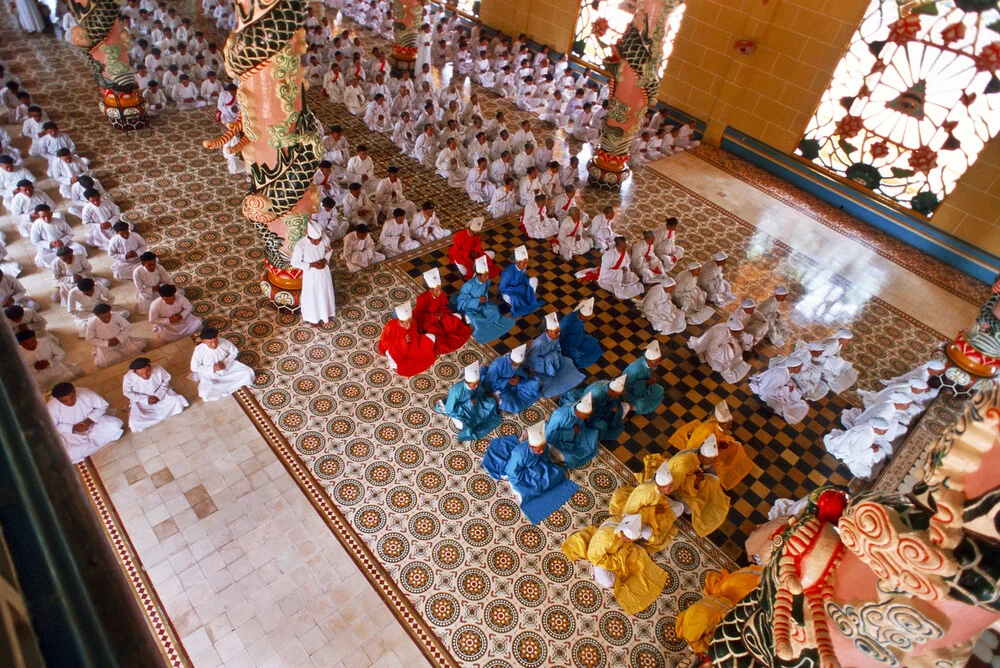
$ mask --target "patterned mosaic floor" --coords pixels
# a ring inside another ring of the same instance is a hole
[[[371,572],[373,580],[436,665],[674,665],[686,654],[672,633],[674,615],[697,597],[705,572],[740,554],[743,535],[777,496],[795,496],[826,480],[843,481],[842,473],[815,442],[854,395],[828,400],[794,430],[764,415],[745,387],[723,386],[692,362],[679,336],[665,341],[669,402],[652,418],[632,421],[627,438],[571,477],[584,487],[565,508],[534,528],[524,521],[507,485],[492,482],[478,465],[486,443],[456,444],[449,424],[429,409],[472,359],[488,359],[535,334],[538,316],[527,317],[495,350],[473,345],[439,359],[429,372],[407,381],[390,374],[374,349],[382,324],[391,317],[391,304],[418,294],[418,270],[445,254],[440,244],[358,275],[335,272],[339,316],[320,331],[301,326],[296,316],[278,315],[261,296],[257,279],[262,260],[252,228],[238,213],[244,181],[228,175],[222,156],[202,150],[197,142],[218,132],[218,127],[208,110],[161,116],[150,131],[126,137],[112,135],[95,109],[96,101],[82,56],[50,36],[26,40],[6,29],[0,52],[38,98],[67,127],[110,191],[195,305],[195,311],[242,349],[242,360],[260,370],[256,386],[237,397],[342,541]],[[602,519],[611,492],[629,477],[626,465],[660,441],[679,420],[705,416],[725,396],[737,415],[737,435],[748,443],[757,464],[746,487],[734,490],[734,514],[712,542],[699,540],[688,530],[656,560],[672,574],[667,589],[654,606],[634,618],[624,616],[610,596],[593,585],[589,565],[566,562],[557,548],[569,532]],[[820,336],[848,324],[858,336],[846,356],[863,370],[861,387],[915,365],[942,336],[859,290],[744,221],[651,170],[640,170],[623,196],[618,232],[638,232],[669,211],[683,220],[682,243],[699,259],[722,247],[732,256],[729,272],[736,293],[763,298],[778,281],[792,286],[791,321],[800,336]],[[368,143],[380,175],[391,162],[399,165],[411,200],[434,199],[443,223],[454,229],[483,209],[408,158],[401,158],[386,137],[371,134],[345,111],[313,91],[309,102],[325,123],[341,122],[350,141]],[[601,378],[629,362],[652,333],[630,308],[597,290],[601,335],[609,353],[592,375]],[[592,289],[572,282],[572,273],[536,246],[537,269],[548,302],[565,310]],[[514,226],[502,220],[486,229],[490,246],[508,249]],[[503,423],[500,433],[519,433],[548,409],[542,406]],[[483,109],[501,107],[514,119],[525,115],[505,103],[488,97]],[[33,72],[75,72],[81,75],[56,79],[29,76]],[[587,192],[588,211],[614,196]],[[759,367],[776,351],[765,349],[754,364]],[[193,2],[185,2],[181,13],[195,18]],[[624,322],[629,336],[617,335]]]

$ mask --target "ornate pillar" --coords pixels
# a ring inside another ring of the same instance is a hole
[[[261,281],[263,291],[279,308],[298,309],[302,278],[301,271],[291,268],[289,261],[294,244],[305,235],[311,214],[318,210],[318,194],[312,182],[321,158],[318,122],[306,106],[304,75],[299,58],[306,50],[304,25],[307,3],[303,0],[236,0],[237,27],[227,40],[224,52],[227,72],[238,84],[237,100],[241,117],[219,138],[204,142],[207,148],[218,147],[239,134],[240,140],[230,150],[241,153],[250,175],[251,185],[242,205],[244,215],[252,221],[264,246],[266,269]]]
[[[424,0],[393,0],[393,28],[394,36],[392,48],[393,71],[400,72],[404,70],[413,72],[417,55],[417,35],[423,21],[423,14]]]
[[[630,174],[627,163],[632,142],[637,133],[646,110],[656,99],[660,82],[658,70],[663,54],[663,44],[667,20],[671,12],[681,4],[681,0],[639,0],[632,21],[616,44],[611,47],[613,53],[604,60],[604,67],[610,74],[610,93],[608,114],[603,123],[601,142],[587,166],[589,182],[608,189],[617,190]]]
[[[121,4],[118,0],[68,0],[68,8],[78,25],[73,28],[70,35],[73,44],[86,50],[93,75],[102,93],[101,110],[115,128],[126,131],[139,129],[146,126],[147,118],[133,70],[130,65],[128,54],[130,44],[118,18]]]

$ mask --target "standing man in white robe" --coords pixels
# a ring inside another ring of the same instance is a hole
[[[109,367],[144,350],[147,344],[144,340],[136,339],[131,337],[131,325],[117,313],[113,313],[110,304],[98,304],[93,311],[94,315],[88,322],[86,332],[86,339],[93,347],[92,355],[96,366],[100,369]]]
[[[296,242],[290,264],[303,272],[303,284],[300,299],[300,311],[303,321],[316,327],[335,316],[336,306],[334,286],[329,263],[332,253],[329,243],[324,237],[323,230],[316,224],[311,222],[308,226],[307,237]]]
[[[699,262],[690,262],[685,270],[676,275],[676,285],[673,295],[674,303],[685,312],[687,323],[697,325],[702,323],[709,319],[715,311],[706,305],[707,295],[698,285],[698,279],[703,265]]]
[[[253,383],[255,376],[253,369],[237,361],[238,351],[235,345],[224,338],[220,338],[216,329],[207,327],[200,332],[201,343],[197,345],[192,355],[191,363],[192,379],[199,381],[199,396],[206,402],[215,401]]]
[[[622,300],[635,298],[644,292],[644,286],[632,270],[626,237],[618,236],[614,238],[615,246],[603,254],[597,282],[600,287],[614,294],[617,298]]]
[[[385,255],[376,251],[376,245],[370,234],[370,230],[367,224],[361,224],[344,237],[344,246],[341,256],[349,272],[354,273],[374,264],[386,260]]]
[[[72,380],[82,375],[82,371],[77,366],[65,362],[66,353],[51,335],[41,338],[33,330],[28,329],[17,332],[16,338],[21,356],[34,378],[40,390],[44,392],[58,383]]]
[[[140,265],[135,268],[132,275],[133,282],[136,288],[137,312],[144,315],[149,313],[150,304],[159,296],[159,288],[170,283],[170,277],[166,270],[157,260],[157,256],[152,251],[146,251],[139,256]]]
[[[649,321],[655,331],[661,334],[668,335],[679,333],[685,330],[687,325],[684,311],[673,304],[672,297],[676,284],[673,278],[666,276],[658,283],[650,286],[642,298],[634,300],[640,308],[644,317]]]
[[[112,259],[112,272],[115,278],[121,280],[128,280],[140,264],[139,256],[146,251],[146,242],[139,234],[131,231],[127,222],[119,221],[113,225],[114,235],[107,243],[107,251]]]
[[[718,306],[726,306],[737,299],[732,293],[730,283],[724,279],[722,271],[728,257],[726,253],[719,251],[712,256],[712,262],[705,266],[698,279],[698,284],[707,295],[707,301]]]
[[[153,365],[148,358],[140,357],[133,360],[129,366],[130,371],[123,377],[123,394],[130,402],[129,427],[132,432],[138,433],[167,419],[182,412],[189,404],[185,398],[170,388],[171,375],[160,365]]]
[[[750,389],[776,413],[782,417],[789,424],[797,424],[805,418],[809,409],[792,377],[801,370],[802,366],[809,363],[808,351],[799,351],[787,357],[783,364],[750,377]]]
[[[178,292],[176,286],[169,284],[160,285],[157,291],[159,296],[151,304],[149,310],[149,320],[158,339],[162,344],[177,340],[186,336],[193,336],[202,329],[202,319],[193,314],[193,306],[184,294]]]
[[[707,330],[702,336],[690,338],[687,345],[692,350],[697,353],[700,361],[707,364],[716,372],[721,374],[726,382],[734,384],[740,381],[749,371],[750,367],[743,359],[743,350],[736,338],[743,329],[742,324],[730,318],[727,322],[714,325]]]
[[[79,463],[106,445],[119,439],[123,433],[123,421],[108,414],[109,403],[95,392],[86,388],[75,388],[70,382],[62,382],[53,388],[52,397],[45,405],[72,463]]]

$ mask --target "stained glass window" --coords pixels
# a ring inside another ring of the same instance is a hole
[[[583,0],[577,22],[572,50],[573,54],[588,64],[602,68],[604,59],[611,54],[611,46],[619,40],[634,16],[637,0]],[[663,47],[663,55],[657,75],[662,75],[684,13],[685,5],[683,3],[672,10],[665,27]]]
[[[948,0],[905,2],[898,0],[873,0],[797,150],[806,158],[890,200],[929,216],[975,160],[987,141],[1000,130],[1000,12],[997,0]]]

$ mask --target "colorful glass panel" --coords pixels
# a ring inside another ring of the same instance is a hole
[[[806,158],[898,204],[929,217],[986,145],[1000,128],[1000,81],[996,73],[1000,65],[1000,11],[995,0],[945,0],[903,3],[896,0],[873,0],[797,150]]]

